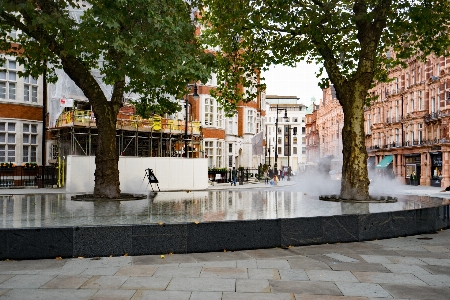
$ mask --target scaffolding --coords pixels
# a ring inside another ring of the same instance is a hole
[[[119,155],[126,156],[151,157],[180,157],[184,156],[185,127],[187,123],[183,120],[176,120],[155,115],[149,119],[145,119],[135,114],[132,106],[129,105],[122,107],[119,113],[116,126],[116,148]],[[56,151],[58,157],[64,157],[68,155],[81,155],[90,156],[94,155],[97,147],[97,140],[98,132],[94,115],[91,110],[75,109],[69,109],[61,113],[57,119],[54,126],[49,128]],[[202,155],[202,135],[200,122],[196,121],[188,121],[188,157],[193,158],[200,158]],[[53,155],[54,160],[58,158]]]

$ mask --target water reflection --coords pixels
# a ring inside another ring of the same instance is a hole
[[[301,192],[283,191],[221,191],[203,192],[161,192],[145,200],[95,202],[73,201],[70,194],[28,195],[16,195],[0,196],[0,214],[1,218],[0,227],[7,228],[95,225],[167,223],[192,222],[201,222],[231,220],[248,220],[304,217],[327,216],[345,214],[373,213],[387,211],[407,210],[442,205],[442,199],[423,196],[408,196],[408,200],[400,199],[395,203],[384,203],[356,204],[322,201],[315,196],[310,196]]]

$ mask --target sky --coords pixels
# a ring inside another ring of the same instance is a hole
[[[311,104],[311,98],[315,96],[316,104],[322,99],[322,91],[318,86],[319,79],[315,77],[315,72],[319,70],[319,66],[315,64],[308,64],[305,62],[298,63],[296,68],[293,68],[280,65],[272,65],[268,71],[263,72],[263,77],[265,77],[266,89],[266,95],[291,96],[296,96],[300,98],[300,102],[306,105]]]

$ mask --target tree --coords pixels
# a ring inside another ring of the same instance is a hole
[[[293,0],[289,1],[271,0],[204,0],[203,19],[206,29],[203,34],[204,42],[221,50],[218,54],[219,63],[218,81],[224,84],[218,87],[217,96],[220,101],[226,103],[225,107],[234,107],[239,100],[248,101],[255,94],[249,93],[242,95],[237,87],[252,81],[258,70],[264,70],[271,64],[293,65],[300,60],[324,64],[317,77],[325,70],[329,78],[321,78],[321,88],[327,87],[329,80],[333,84],[344,113],[344,125],[342,130],[343,144],[343,165],[340,198],[344,199],[363,200],[369,199],[369,183],[367,169],[367,154],[365,144],[364,121],[364,107],[370,103],[368,92],[375,80],[387,80],[387,71],[393,66],[404,63],[404,59],[412,56],[423,58],[432,52],[440,54],[449,47],[449,17],[450,2],[438,0],[355,0],[351,1],[335,0]]]
[[[206,81],[210,73],[207,67],[210,60],[195,36],[195,27],[192,7],[183,0],[162,1],[152,0],[87,0],[82,2],[73,0],[9,0],[0,2],[0,49],[18,57],[17,61],[26,66],[26,70],[18,75],[31,75],[36,78],[47,69],[47,81],[56,82],[55,69],[62,68],[83,92],[92,106],[98,130],[98,146],[95,159],[96,164],[94,196],[112,198],[120,196],[118,161],[118,152],[115,141],[117,114],[122,105],[124,92],[132,92],[141,95],[141,102],[149,107],[170,113],[180,109],[170,99],[170,95],[180,98],[186,91],[186,83],[199,80]],[[96,69],[100,71],[102,81],[113,87],[112,98],[108,99],[102,91],[97,80],[91,72]],[[17,31],[17,36],[7,34],[13,30]]]

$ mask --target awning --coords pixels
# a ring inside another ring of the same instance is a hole
[[[376,168],[386,168],[391,162],[392,164],[393,158],[393,156],[391,155],[386,155],[376,166]]]

